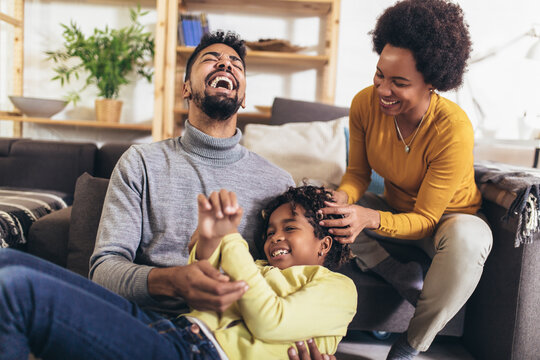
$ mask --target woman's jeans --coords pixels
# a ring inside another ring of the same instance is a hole
[[[387,241],[419,247],[423,250],[432,258],[432,262],[424,280],[423,288],[418,301],[414,315],[410,322],[407,332],[407,338],[410,345],[419,351],[426,351],[436,335],[454,316],[466,302],[476,287],[483,271],[483,265],[491,250],[492,244],[492,233],[487,223],[479,216],[464,214],[448,214],[442,216],[432,236],[418,240],[407,240],[384,237],[370,231],[365,231],[358,236],[351,248],[357,257],[356,262],[362,270],[372,268],[386,258],[390,256],[378,241]],[[367,192],[358,204],[365,207],[385,211],[395,212],[382,197]]]
[[[169,320],[154,312],[142,310],[136,305],[81,276],[33,256],[16,250],[0,249],[0,359],[28,359],[30,352],[43,359],[219,359],[214,346],[204,337],[191,331],[189,322],[183,318]]]

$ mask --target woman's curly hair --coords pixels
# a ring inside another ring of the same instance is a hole
[[[266,231],[268,227],[271,214],[279,207],[284,204],[290,204],[293,212],[299,204],[305,211],[304,215],[308,221],[313,227],[315,236],[320,240],[329,235],[333,239],[331,248],[327,254],[323,265],[331,270],[335,270],[352,257],[352,254],[348,244],[342,244],[335,240],[334,236],[327,231],[330,229],[319,225],[319,222],[325,218],[322,214],[318,214],[318,210],[325,207],[324,201],[332,201],[332,194],[323,187],[318,187],[307,185],[297,187],[289,187],[288,191],[271,200],[261,212],[262,222],[262,226],[256,239],[255,244],[261,254],[264,254],[264,244],[266,241]],[[330,214],[327,218],[335,218],[339,216]]]
[[[416,62],[416,68],[423,76],[426,83],[431,84],[440,91],[448,91],[459,87],[462,83],[472,45],[467,25],[464,19],[461,7],[447,0],[404,0],[385,10],[377,21],[375,29],[371,32],[374,50],[380,55],[386,44],[411,50]]]

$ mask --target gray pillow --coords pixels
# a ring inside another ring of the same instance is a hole
[[[287,123],[296,122],[327,121],[337,119],[349,115],[349,109],[345,107],[341,107],[315,102],[300,101],[276,97],[273,102],[270,122],[269,125],[279,125]]]
[[[94,177],[87,173],[83,173],[77,180],[75,188],[74,199],[70,223],[68,247],[68,253],[66,267],[71,270],[83,276],[87,277],[89,272],[89,260],[93,251],[104,200],[106,193],[109,181],[108,179]]]

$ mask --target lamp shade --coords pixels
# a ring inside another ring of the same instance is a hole
[[[540,61],[540,39],[538,39],[529,50],[527,53],[526,58],[535,60]]]

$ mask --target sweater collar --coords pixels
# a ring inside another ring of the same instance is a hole
[[[209,163],[216,165],[226,165],[234,163],[239,160],[244,156],[244,149],[239,143],[243,133],[237,128],[235,135],[228,138],[215,138],[195,128],[186,120],[184,133],[180,139],[180,143],[187,152]]]

